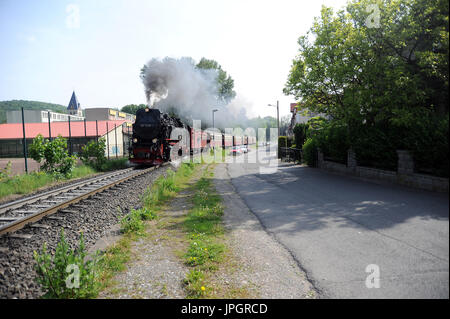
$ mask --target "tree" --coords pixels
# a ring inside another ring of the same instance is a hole
[[[217,94],[219,99],[225,102],[229,102],[231,100],[236,96],[236,92],[233,90],[234,86],[234,81],[222,68],[215,60],[210,60],[203,57],[200,61],[196,66],[198,69],[207,70],[217,70],[217,75],[216,79],[218,87],[218,91]]]
[[[71,175],[76,163],[76,157],[68,154],[67,147],[67,141],[64,137],[59,136],[50,141],[48,139],[44,139],[42,135],[39,133],[30,146],[30,157],[38,162],[44,161],[44,162],[41,168],[48,173],[53,175],[58,178],[63,177],[69,178]]]
[[[378,1],[380,22],[378,27],[370,27],[367,23],[370,14],[367,10],[372,2],[367,0],[351,2],[346,9],[334,14],[332,9],[324,7],[307,35],[299,38],[300,51],[298,56],[294,61],[284,90],[284,94],[292,94],[303,101],[305,107],[313,111],[327,114],[351,126],[363,123],[373,124],[379,122],[387,122],[398,125],[409,126],[419,119],[432,113],[448,113],[448,2],[441,0]],[[314,42],[309,41],[312,35]]]
[[[284,90],[284,94],[293,95],[301,101],[300,108],[328,115],[331,121],[324,131],[321,148],[333,140],[347,140],[332,151],[340,156],[345,145],[354,148],[358,162],[368,165],[380,165],[390,169],[396,166],[396,149],[408,149],[412,151],[415,159],[427,168],[443,171],[442,176],[448,176],[448,85],[449,34],[448,15],[449,4],[447,0],[381,0],[376,2],[369,0],[352,0],[345,9],[335,13],[331,8],[323,7],[307,34],[299,38],[298,43],[300,47],[298,55],[294,60]]]
[[[135,115],[137,111],[138,110],[146,107],[146,104],[138,104],[140,105],[132,104],[128,104],[130,105],[123,106],[121,109],[122,112],[127,112],[125,113],[133,114]]]

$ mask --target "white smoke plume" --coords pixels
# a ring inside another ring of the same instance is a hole
[[[215,113],[215,127],[221,128],[230,127],[237,125],[245,125],[247,120],[245,107],[243,102],[238,98],[227,104],[217,97],[217,88],[216,79],[218,72],[212,69],[207,70],[195,68],[195,62],[190,58],[184,58],[176,59],[167,57],[162,60],[156,59],[150,60],[145,66],[141,75],[149,107],[157,108],[166,113],[172,113],[178,116],[192,126],[192,120],[202,120],[202,127],[212,127],[212,109],[218,109],[219,111]]]

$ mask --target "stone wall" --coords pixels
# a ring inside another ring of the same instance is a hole
[[[356,157],[353,150],[348,150],[347,165],[324,160],[323,154],[319,149],[318,154],[318,167],[322,169],[344,174],[366,178],[385,181],[420,189],[441,192],[449,192],[449,179],[445,178],[422,174],[418,174],[414,173],[414,162],[410,153],[405,150],[401,150],[397,151],[398,157],[397,171],[391,171],[379,169],[360,166],[357,165]]]

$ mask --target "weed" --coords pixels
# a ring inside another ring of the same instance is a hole
[[[98,286],[96,283],[97,270],[96,266],[97,260],[97,255],[93,260],[85,261],[86,254],[84,241],[82,233],[81,235],[78,249],[72,250],[65,239],[63,230],[61,230],[60,239],[57,245],[55,253],[53,257],[47,252],[46,244],[44,243],[41,253],[34,251],[35,267],[37,276],[36,280],[46,292],[43,298],[86,298],[95,297],[98,292]]]

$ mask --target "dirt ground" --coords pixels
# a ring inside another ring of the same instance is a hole
[[[2,169],[6,167],[9,161],[11,161],[12,165],[11,170],[11,175],[16,175],[25,173],[25,162],[24,158],[1,158],[0,161],[0,169]],[[35,161],[32,159],[28,158],[27,161],[28,168],[28,172],[37,171],[39,171],[39,163]]]

